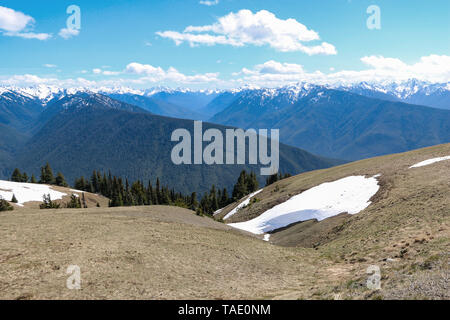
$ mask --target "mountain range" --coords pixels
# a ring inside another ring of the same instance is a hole
[[[414,79],[401,83],[360,83],[349,86],[325,86],[303,83],[276,88],[242,88],[230,90],[200,90],[157,88],[142,90],[122,87],[114,88],[64,88],[42,85],[27,88],[11,87],[0,87],[0,134],[5,138],[0,141],[0,177],[8,177],[15,166],[34,173],[44,161],[50,161],[56,169],[64,172],[69,180],[93,170],[111,170],[116,174],[135,179],[148,179],[156,175],[177,187],[203,191],[213,183],[230,187],[240,169],[258,169],[242,166],[230,170],[227,166],[196,168],[161,164],[161,156],[170,154],[170,130],[181,127],[191,130],[194,120],[208,120],[221,130],[228,126],[243,128],[280,129],[280,138],[283,143],[280,162],[282,172],[295,173],[330,166],[340,162],[332,159],[354,160],[391,153],[396,153],[450,141],[450,111],[446,109],[448,105],[449,85],[426,83]],[[424,105],[415,105],[410,102],[419,102]]]
[[[2,128],[11,136],[20,133],[13,143],[4,140],[0,157],[3,178],[8,178],[15,166],[31,174],[38,175],[40,167],[48,161],[55,171],[62,171],[69,182],[83,175],[90,175],[93,169],[105,172],[110,171],[114,174],[132,180],[155,181],[157,177],[178,191],[185,193],[194,192],[203,193],[213,185],[231,190],[241,170],[253,171],[257,173],[261,185],[265,180],[265,176],[259,176],[260,165],[174,165],[171,160],[171,149],[176,143],[170,141],[172,132],[176,129],[185,128],[193,134],[193,121],[155,115],[139,107],[116,100],[103,94],[81,91],[73,94],[65,94],[46,101],[45,105],[38,108],[37,99],[31,99],[18,93],[9,92],[1,99],[12,102],[9,107],[2,108],[0,116],[4,123]],[[313,155],[305,151],[285,145],[280,145],[280,172],[293,174],[314,169],[329,167],[342,162]],[[204,123],[204,130],[213,127],[223,131],[227,127]],[[32,111],[30,115],[25,112],[29,105]],[[23,100],[23,106],[17,103]]]
[[[445,110],[370,97],[346,91],[308,84],[304,84],[274,89],[253,89],[239,92],[227,107],[208,120],[212,122],[246,128],[279,128],[282,142],[328,157],[352,160],[411,150],[417,148],[448,142],[450,141],[450,110]]]

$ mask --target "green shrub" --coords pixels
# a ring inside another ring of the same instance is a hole
[[[0,197],[0,211],[10,211],[14,209],[8,202]]]

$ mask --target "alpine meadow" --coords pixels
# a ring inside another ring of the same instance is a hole
[[[356,315],[354,302],[329,302],[333,300],[378,300],[365,309],[385,317],[386,300],[400,301],[390,306],[402,313],[419,309],[436,310],[450,301],[450,26],[448,1],[366,0],[169,1],[45,1],[4,0],[0,5],[0,260],[0,300],[8,300],[92,300],[115,300],[114,304],[89,304],[111,313],[130,309],[117,300],[139,300],[132,308],[171,319],[286,319],[307,309],[321,316],[328,310]],[[12,302],[11,312],[41,308],[41,302],[20,309]]]

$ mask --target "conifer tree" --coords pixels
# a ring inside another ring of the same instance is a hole
[[[193,192],[191,195],[189,203],[190,205],[190,209],[195,211],[198,206],[197,196],[196,192]]]
[[[67,209],[68,208],[81,208],[81,202],[79,197],[72,193],[70,201],[66,204]]]
[[[40,204],[40,209],[56,209],[60,208],[60,204],[56,203],[51,200],[50,194],[45,195],[44,193],[43,198],[43,202],[44,203]]]
[[[55,179],[55,184],[58,186],[67,187],[68,185],[66,181],[65,180],[64,176],[60,171],[59,173],[58,171],[57,176]]]
[[[219,207],[216,190],[215,185],[213,185],[210,191],[210,203],[211,211],[214,212],[219,209]]]
[[[232,196],[235,201],[240,199],[244,196],[248,194],[247,185],[247,174],[245,170],[243,170],[240,174],[240,175],[237,182],[234,187],[233,190]]]
[[[47,162],[45,166],[43,167],[41,167],[41,175],[39,183],[46,184],[52,184],[54,183],[54,179],[53,172],[48,162]]]
[[[16,203],[18,203],[18,201],[15,195],[16,194],[13,194],[11,202]]]
[[[224,188],[222,192],[222,195],[220,201],[220,207],[224,207],[228,205],[229,204],[228,193],[226,188]]]
[[[11,181],[16,182],[22,182],[23,177],[19,169],[17,168],[15,168],[13,172],[11,177]]]
[[[10,211],[14,209],[13,206],[12,206],[5,200],[0,196],[0,211]]]

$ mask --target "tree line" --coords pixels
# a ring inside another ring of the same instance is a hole
[[[110,199],[109,203],[109,207],[151,205],[172,205],[187,208],[195,211],[199,215],[212,215],[215,211],[228,205],[257,190],[259,186],[255,172],[247,173],[244,169],[240,174],[230,196],[226,188],[218,189],[213,185],[210,190],[199,197],[196,192],[186,195],[176,191],[168,186],[162,184],[157,176],[154,186],[150,180],[145,184],[140,179],[131,183],[126,179],[112,175],[111,172],[106,173],[94,170],[89,178],[81,177],[76,179],[73,187],[78,190],[102,195]],[[11,181],[18,182],[25,182],[38,183],[68,187],[68,185],[62,173],[58,171],[56,178],[48,162],[41,169],[40,179],[38,180],[32,175],[30,180],[25,172],[21,173],[17,167],[11,177]],[[81,200],[73,194],[71,200],[64,206],[68,208],[78,208],[85,207],[84,196]],[[52,208],[59,208],[61,205],[51,200],[49,195],[46,195],[40,207],[43,209]]]
[[[56,177],[54,176],[53,171],[47,162],[46,165],[41,168],[41,172],[39,181],[38,182],[33,174],[29,179],[26,172],[21,173],[21,172],[18,168],[14,169],[11,177],[11,181],[16,182],[22,182],[27,183],[25,182],[36,183],[54,185],[64,187],[69,187],[64,177],[64,175],[60,172],[57,173]]]

